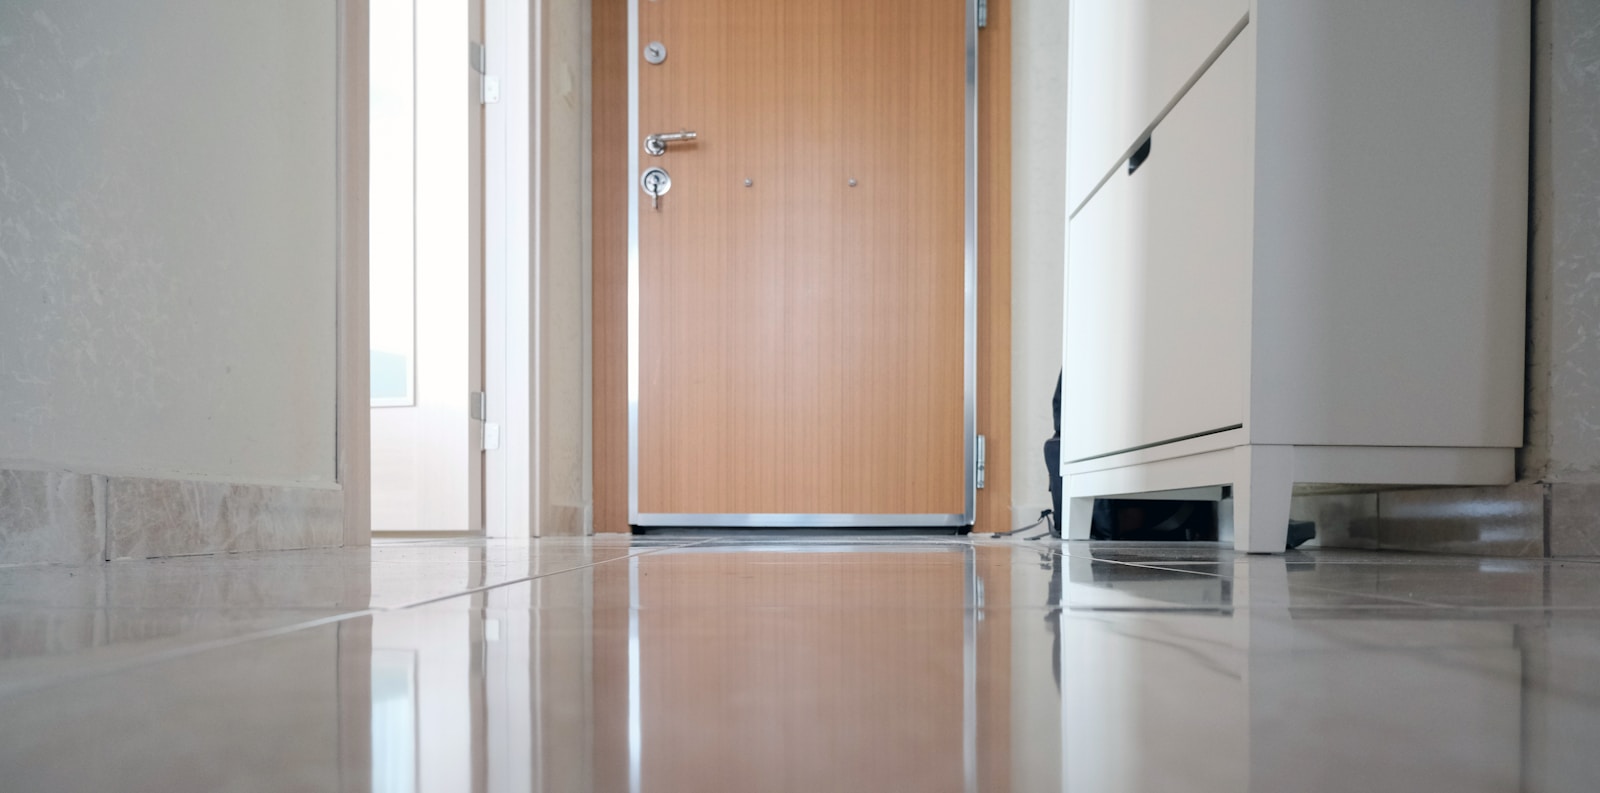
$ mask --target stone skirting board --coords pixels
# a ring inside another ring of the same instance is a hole
[[[39,563],[81,563],[104,560],[340,546],[343,542],[343,493],[336,487],[268,485],[114,476],[45,471],[0,469],[0,564]]]
[[[584,524],[586,511],[585,507],[563,504],[552,504],[546,508],[544,519],[538,527],[536,537],[583,536],[588,533]]]
[[[1295,498],[1294,517],[1318,521],[1319,543],[1324,547],[1338,547],[1517,557],[1600,557],[1600,483],[1536,482],[1502,486],[1397,490],[1365,495],[1317,495]]]
[[[103,477],[61,472],[0,469],[0,564],[39,563],[81,564],[104,559],[104,532],[98,521],[97,503],[103,495]]]

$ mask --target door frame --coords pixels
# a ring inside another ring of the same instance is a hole
[[[980,0],[965,0],[964,219],[964,315],[963,339],[964,505],[964,513],[872,514],[836,513],[789,514],[783,513],[641,513],[639,507],[639,404],[640,374],[639,227],[640,192],[635,183],[640,170],[639,80],[641,43],[638,18],[639,0],[627,0],[627,46],[628,180],[617,186],[627,190],[627,297],[628,521],[632,526],[734,528],[836,528],[969,527],[975,524],[977,479],[978,311],[979,139],[978,54]]]
[[[536,370],[529,278],[529,225],[511,220],[527,217],[531,168],[530,79],[503,79],[502,99],[485,120],[484,163],[484,184],[483,290],[505,286],[506,302],[495,319],[483,305],[484,379],[491,415],[504,429],[501,456],[485,455],[482,498],[485,532],[492,537],[536,536],[532,512],[538,449],[530,390]],[[363,546],[371,544],[371,474],[369,200],[370,0],[337,0],[338,33],[337,78],[337,181],[338,211],[337,290],[336,478],[343,492],[344,546]],[[485,27],[502,21],[506,46],[489,48],[491,75],[529,75],[532,30],[527,5],[506,0],[485,0]],[[502,138],[491,138],[495,111],[503,121]],[[495,155],[504,153],[503,167],[495,167]],[[490,190],[504,190],[499,202]],[[504,221],[500,227],[492,225],[497,214]],[[507,365],[492,369],[497,357]]]
[[[491,538],[539,536],[532,505],[538,503],[537,438],[534,426],[537,369],[534,358],[538,349],[532,311],[534,287],[531,247],[531,109],[533,76],[529,3],[506,0],[482,0],[484,7],[483,42],[487,49],[487,75],[500,77],[500,101],[485,105],[484,136],[484,384],[488,421],[498,425],[501,438],[498,448],[484,451],[483,499],[484,534]]]

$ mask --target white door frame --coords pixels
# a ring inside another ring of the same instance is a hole
[[[533,356],[539,348],[531,307],[538,304],[531,252],[531,176],[532,83],[530,3],[519,0],[484,0],[487,74],[499,80],[499,101],[486,106],[485,127],[484,233],[485,237],[484,373],[489,423],[498,426],[499,447],[485,452],[484,481],[484,524],[486,537],[535,537],[538,523],[532,519],[532,505],[539,502],[537,468],[538,438],[534,421],[539,390]]]
[[[485,123],[484,237],[484,372],[489,418],[500,427],[500,449],[486,453],[484,472],[484,528],[489,537],[520,537],[533,535],[532,504],[537,503],[535,397],[538,392],[532,355],[538,349],[531,309],[535,299],[530,252],[532,81],[513,77],[532,74],[530,4],[516,0],[484,0],[489,74],[500,79],[501,99],[487,108]],[[369,0],[338,0],[339,31],[337,132],[339,217],[337,346],[338,350],[336,469],[344,494],[344,545],[361,546],[371,543],[371,465],[369,287]]]

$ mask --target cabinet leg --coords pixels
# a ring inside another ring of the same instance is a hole
[[[1063,528],[1063,537],[1070,540],[1086,540],[1090,539],[1095,498],[1090,498],[1071,498],[1067,499],[1065,522]]]
[[[1248,445],[1234,450],[1236,471],[1233,484],[1234,548],[1238,551],[1253,553],[1281,553],[1285,551],[1294,477],[1294,446]]]

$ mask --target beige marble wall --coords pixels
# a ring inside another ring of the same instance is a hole
[[[532,515],[536,537],[584,534],[592,500],[590,405],[591,342],[589,314],[590,250],[587,81],[590,13],[587,0],[553,0],[536,5],[531,22],[534,26],[536,128],[534,132],[535,223],[532,229],[535,277],[537,391],[535,396],[540,443]]]
[[[1533,250],[1531,260],[1530,345],[1528,445],[1523,458],[1523,477],[1547,482],[1547,551],[1552,556],[1600,556],[1600,355],[1596,355],[1595,340],[1600,337],[1600,131],[1594,120],[1600,117],[1600,3],[1593,0],[1537,0],[1536,8]]]
[[[1527,445],[1520,461],[1523,479],[1553,482],[1600,482],[1600,357],[1595,354],[1595,339],[1600,336],[1600,132],[1594,121],[1600,117],[1600,3],[1593,0],[1536,0],[1535,13],[1533,140],[1533,201],[1529,320]]]

